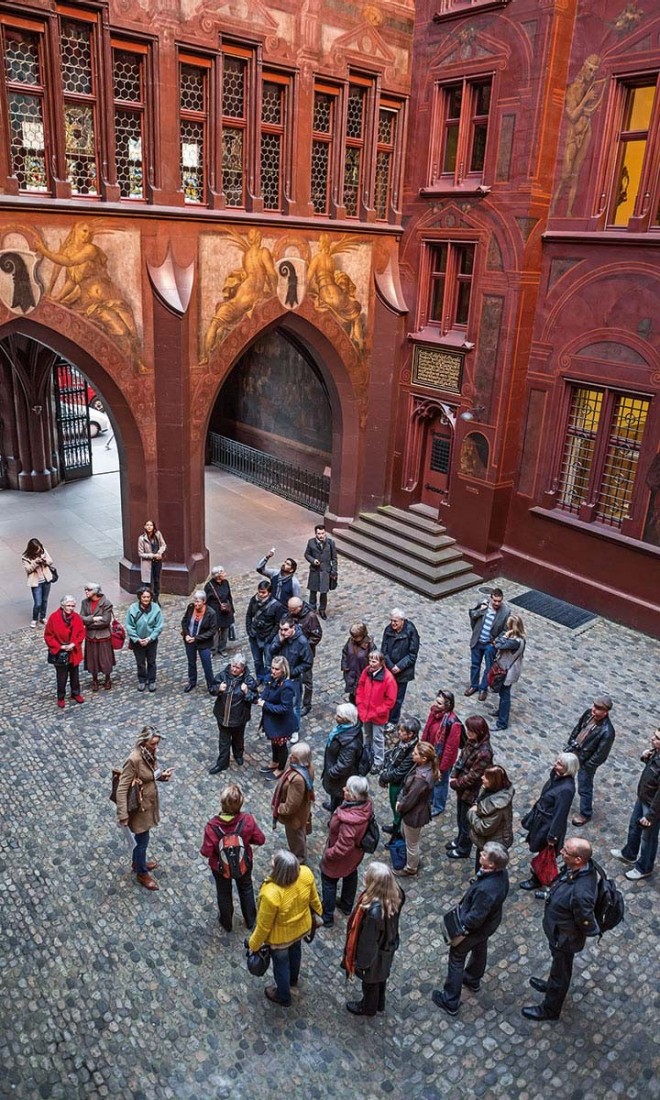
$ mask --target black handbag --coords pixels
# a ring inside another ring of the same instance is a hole
[[[462,924],[460,916],[460,906],[458,905],[443,915],[443,924],[441,930],[444,941],[451,946],[455,946],[463,940],[467,934]]]
[[[267,971],[270,964],[271,956],[270,945],[264,944],[256,951],[251,951],[246,945],[246,953],[247,967],[250,974],[257,977],[262,977]]]
[[[49,664],[57,666],[64,666],[69,665],[70,651],[61,650],[54,654],[49,652],[47,660]]]
[[[51,574],[51,583],[55,583],[59,580],[59,575],[57,569],[52,562],[49,567]]]

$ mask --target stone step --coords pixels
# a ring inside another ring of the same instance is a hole
[[[436,533],[439,529],[444,532],[444,530],[436,519],[408,510],[401,509],[391,505],[380,505],[377,510],[379,514],[386,516],[394,520],[407,525],[432,534]]]
[[[391,535],[402,539],[407,543],[415,543],[429,550],[440,550],[456,542],[446,534],[445,528],[435,523],[432,530],[423,529],[408,522],[406,518],[408,514],[397,510],[399,517],[379,510],[375,512],[360,512],[357,522],[370,525],[374,528],[374,537],[386,542]]]
[[[480,583],[482,579],[471,571],[469,564],[463,560],[450,563],[441,570],[436,570],[432,579],[400,566],[396,562],[387,560],[376,553],[369,553],[360,547],[344,540],[343,536],[346,532],[332,532],[339,553],[390,579],[431,599],[438,599],[473,586]]]
[[[428,568],[433,569],[447,562],[461,558],[461,552],[455,548],[455,541],[446,536],[442,536],[438,547],[429,547],[396,535],[388,530],[384,540],[382,529],[360,518],[340,533],[345,541],[362,548],[367,552],[372,552],[376,546],[383,547],[378,552],[389,558],[396,556],[400,565],[409,560],[411,569],[416,558],[423,567],[421,571],[425,574]]]

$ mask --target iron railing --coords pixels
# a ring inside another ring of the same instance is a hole
[[[329,502],[330,480],[327,476],[312,472],[244,444],[210,431],[209,436],[209,460],[211,465],[223,468],[241,478],[322,515],[326,510]]]

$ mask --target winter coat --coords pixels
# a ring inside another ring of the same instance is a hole
[[[471,648],[478,644],[482,626],[482,621],[488,607],[484,607],[482,602],[469,611],[469,618],[472,629],[470,644]],[[505,630],[507,621],[511,613],[509,605],[503,602],[496,613],[490,628],[490,642],[494,643],[495,639]]]
[[[495,640],[494,645],[496,649],[496,659],[501,668],[506,670],[506,677],[504,681],[504,686],[510,686],[518,681],[521,676],[526,644],[525,639],[512,637],[508,638],[503,632]]]
[[[354,725],[341,726],[328,742],[325,749],[322,777],[322,786],[331,797],[338,797],[342,792],[347,779],[351,776],[356,775],[363,747],[363,739],[361,723],[359,722]]]
[[[282,678],[277,680],[270,678],[265,682],[261,698],[264,704],[261,710],[261,723],[266,736],[270,739],[288,738],[298,728],[294,708],[296,696],[296,688],[291,680]]]
[[[402,786],[397,799],[397,809],[404,823],[412,828],[420,828],[429,823],[431,819],[430,801],[434,783],[432,768],[427,765],[416,765],[408,774]]]
[[[373,812],[373,805],[370,799],[360,802],[344,801],[334,812],[330,820],[327,841],[320,865],[321,872],[330,878],[339,879],[349,875],[356,870],[366,853],[360,846]]]
[[[238,677],[231,674],[231,664],[227,664],[222,673],[215,678],[214,685],[217,690],[222,684],[226,684],[226,691],[218,692],[214,705],[213,712],[219,725],[226,728],[233,728],[243,726],[249,721],[251,714],[251,706],[258,698],[257,682],[246,667]],[[248,689],[247,694],[242,691],[243,683]]]
[[[385,659],[385,665],[390,670],[397,666],[399,670],[395,675],[397,682],[403,683],[411,682],[415,677],[415,665],[418,655],[420,642],[418,633],[413,623],[409,620],[404,620],[403,626],[399,632],[394,631],[390,623],[384,630],[381,646],[381,651]]]
[[[553,840],[558,853],[564,842],[570,810],[575,792],[575,779],[570,775],[558,776],[553,767],[537,801],[526,816],[521,819],[521,826],[528,830],[527,842],[531,852],[536,853],[548,846],[549,840]]]
[[[392,916],[384,915],[380,901],[374,900],[363,915],[358,936],[355,965],[355,975],[365,983],[377,983],[386,981],[390,973],[394,955],[399,946],[399,920],[401,909],[405,901],[405,893],[400,889],[401,897],[399,908]]]
[[[219,868],[219,845],[220,839],[218,830],[225,835],[232,833],[240,826],[242,838],[245,846],[246,855],[251,863],[253,858],[252,845],[261,846],[265,844],[265,836],[252,815],[247,813],[239,813],[231,816],[225,815],[217,815],[210,820],[205,827],[203,842],[199,853],[208,860],[210,869],[217,873]]]
[[[308,603],[303,601],[299,616],[293,616],[303,635],[309,643],[313,657],[315,654],[316,648],[323,636],[323,631],[318,616]]]
[[[65,621],[62,609],[58,608],[48,618],[44,632],[44,639],[50,654],[55,655],[60,651],[63,645],[74,643],[75,648],[69,652],[69,664],[77,666],[81,663],[83,655],[83,642],[85,638],[85,627],[81,617],[76,611],[72,612],[69,624]]]
[[[587,937],[597,935],[599,930],[594,913],[594,907],[597,895],[598,876],[591,862],[576,872],[571,872],[565,866],[550,887],[546,898],[543,922],[543,928],[551,948],[577,953],[584,948]]]
[[[312,765],[306,766],[289,764],[279,781],[273,797],[273,806],[277,805],[277,814],[274,820],[278,821],[295,829],[304,828],[311,822],[311,810],[313,798],[313,792],[314,770]]]
[[[93,611],[91,602],[87,597],[82,601],[80,615],[86,628],[86,636],[88,640],[98,641],[111,638],[110,628],[113,617],[113,604],[102,594]],[[94,621],[98,616],[103,620],[99,623]]]
[[[260,601],[254,594],[249,602],[245,620],[246,632],[249,638],[266,644],[277,634],[280,620],[282,616],[282,608],[279,602],[270,595],[267,600]]]
[[[595,725],[581,745],[577,745],[577,737],[592,716],[591,707],[584,712],[571,734],[564,751],[574,753],[580,761],[580,767],[593,773],[608,757],[615,739],[615,731],[608,715]]]
[[[296,626],[294,634],[289,638],[281,639],[278,632],[269,644],[268,651],[267,664],[276,656],[282,656],[289,662],[290,676],[292,680],[300,682],[304,673],[312,669],[313,655],[310,646],[303,634],[300,627]]]
[[[256,926],[249,939],[249,949],[256,952],[264,943],[268,943],[273,947],[282,947],[297,942],[310,931],[312,923],[311,909],[319,916],[323,913],[312,870],[305,866],[301,866],[298,879],[288,887],[279,887],[267,877],[259,893]]]
[[[407,741],[399,741],[392,749],[385,751],[384,763],[379,775],[379,785],[384,786],[392,785],[400,787],[414,766],[412,754],[418,742],[419,738],[415,736]]]
[[[135,748],[124,765],[117,789],[117,818],[119,822],[127,820],[130,831],[134,833],[142,833],[158,825],[160,820],[159,809],[159,796],[154,771],[144,760],[139,749]],[[130,786],[135,778],[142,780],[142,798],[141,809],[129,814],[127,808],[127,797]]]
[[[484,872],[480,870],[461,901],[459,912],[461,923],[468,934],[460,945],[461,952],[486,939],[495,932],[501,922],[503,905],[509,890],[508,872],[504,869],[500,871]]]
[[[481,850],[487,842],[498,842],[508,849],[513,845],[513,805],[514,789],[511,785],[496,792],[492,792],[482,787],[476,802],[468,810],[468,823],[472,842]]]
[[[350,635],[342,650],[341,661],[341,670],[344,677],[345,691],[350,694],[355,694],[361,674],[367,667],[369,653],[374,649],[374,639],[367,635],[361,642],[356,642]]]
[[[140,559],[140,571],[142,583],[149,584],[151,580],[151,566],[154,553],[149,537],[143,532],[138,539],[138,555]],[[155,531],[154,538],[158,544],[157,554],[164,555],[167,549],[165,541],[160,531]]]
[[[422,735],[421,740],[434,745],[438,761],[438,768],[441,773],[448,771],[455,765],[458,756],[463,730],[462,724],[453,711],[451,712],[441,711],[439,707],[432,705]]]
[[[641,758],[645,765],[638,784],[637,795],[644,805],[650,807],[646,816],[653,826],[660,816],[660,751],[652,751],[648,759],[645,753]]]
[[[126,616],[125,625],[129,640],[134,643],[141,639],[147,638],[151,641],[157,640],[164,626],[164,619],[159,605],[153,601],[147,611],[143,609],[138,600],[130,606]]]
[[[373,674],[367,666],[360,676],[356,693],[356,704],[361,722],[370,722],[377,725],[383,725],[388,722],[390,713],[396,701],[397,695],[397,684],[393,675],[387,668],[383,667]]]
[[[203,616],[199,624],[197,633],[194,637],[194,644],[198,650],[207,649],[212,647],[215,634],[218,628],[215,612],[206,605]],[[194,603],[191,602],[187,607],[181,621],[181,634],[184,639],[189,633],[190,623],[194,610]]]
[[[293,596],[301,596],[300,582],[295,574],[282,574],[280,570],[268,568],[266,564],[268,559],[265,557],[260,560],[256,568],[258,572],[271,581],[272,595],[280,604],[282,609],[281,614],[288,613],[288,600]]]
[[[450,781],[450,785],[457,795],[457,799],[470,805],[474,803],[479,791],[483,774],[486,768],[492,765],[493,753],[489,739],[485,738],[482,742],[466,741],[455,766]]]
[[[27,584],[32,588],[37,587],[41,582],[52,583],[52,573],[49,567],[54,562],[44,547],[43,553],[36,560],[25,556],[22,557],[22,563],[27,575]],[[45,564],[40,560],[45,558]]]
[[[330,575],[336,577],[338,571],[336,551],[334,540],[328,535],[324,543],[319,543],[315,537],[309,540],[305,550],[304,557],[310,566],[307,585],[310,592],[328,593],[330,586]],[[320,565],[313,564],[317,559]]]
[[[232,625],[235,619],[233,599],[229,582],[225,579],[219,583],[212,578],[203,587],[207,597],[207,606],[215,613],[218,629],[223,629]],[[221,603],[229,606],[226,610],[221,610]]]

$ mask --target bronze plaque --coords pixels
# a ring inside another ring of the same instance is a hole
[[[463,357],[459,354],[435,348],[416,346],[414,351],[413,366],[413,382],[428,388],[460,393]]]

